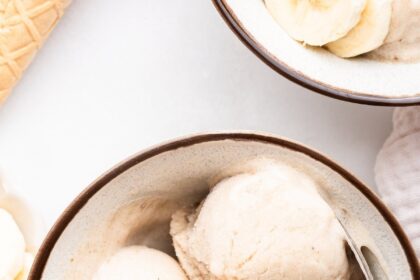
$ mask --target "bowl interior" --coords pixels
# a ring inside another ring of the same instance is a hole
[[[342,98],[360,97],[362,102],[364,97],[380,97],[385,100],[390,99],[400,99],[404,98],[411,99],[410,103],[420,102],[420,80],[417,75],[420,71],[420,62],[414,63],[396,63],[363,57],[351,59],[342,59],[321,48],[306,47],[290,38],[275,21],[271,16],[265,6],[263,0],[216,0],[217,4],[223,6],[222,13],[228,13],[235,23],[235,28],[240,29],[239,35],[249,42],[252,48],[275,68],[281,68],[281,72],[285,72],[299,82],[322,91],[331,92],[339,92]]]
[[[314,158],[296,150],[301,146],[282,140],[274,144],[252,136],[226,139],[210,136],[206,138],[192,138],[162,146],[134,158],[135,162],[126,168],[122,166],[116,168],[106,175],[113,178],[105,181],[101,179],[89,189],[95,189],[86,204],[73,203],[69,211],[76,208],[78,212],[64,226],[64,230],[52,234],[59,235],[49,255],[48,243],[37,258],[48,257],[41,279],[90,279],[102,261],[122,246],[134,244],[144,244],[174,254],[168,232],[171,214],[178,208],[199,202],[208,192],[210,179],[233,165],[258,157],[265,157],[286,162],[312,176],[322,187],[323,194],[331,204],[336,214],[340,216],[352,237],[360,244],[367,247],[379,260],[383,269],[388,273],[390,279],[413,279],[407,255],[394,231],[372,202],[352,183],[330,167]],[[39,266],[34,270],[43,271]],[[64,222],[60,220],[57,225]]]

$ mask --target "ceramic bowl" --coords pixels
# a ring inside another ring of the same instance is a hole
[[[352,237],[360,244],[366,245],[371,252],[379,259],[382,267],[388,273],[389,279],[398,280],[419,279],[420,272],[414,252],[406,236],[394,217],[374,194],[362,183],[344,169],[322,155],[297,143],[272,136],[247,133],[218,133],[192,136],[161,145],[140,153],[118,165],[97,180],[75,199],[58,220],[46,238],[37,256],[29,279],[59,279],[63,280],[74,279],[82,280],[90,279],[100,264],[122,246],[141,244],[162,250],[173,255],[173,250],[169,233],[169,223],[171,215],[180,207],[197,203],[205,197],[209,190],[209,179],[230,167],[239,163],[259,157],[281,160],[309,174],[320,184],[332,203],[332,207],[341,218]]]
[[[275,21],[271,16],[265,6],[263,0],[213,0],[216,7],[226,22],[248,48],[273,69],[287,78],[311,90],[331,97],[352,102],[375,105],[385,105],[398,106],[420,104],[420,80],[418,76],[420,72],[420,62],[414,63],[395,63],[363,57],[348,59],[340,58],[321,48],[306,47],[290,38]]]

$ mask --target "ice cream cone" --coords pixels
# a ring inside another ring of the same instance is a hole
[[[38,50],[63,14],[65,7],[69,4],[70,0],[0,0],[0,104],[4,101],[27,67]]]

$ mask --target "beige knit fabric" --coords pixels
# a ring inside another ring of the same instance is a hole
[[[384,200],[393,211],[402,224],[406,232],[411,239],[417,254],[420,258],[420,107],[397,108],[394,113],[393,120],[394,129],[390,136],[385,143],[377,158],[375,172],[378,189]]]
[[[65,8],[69,3],[70,0],[0,0],[0,104],[3,102],[26,68],[37,51],[63,14]]]

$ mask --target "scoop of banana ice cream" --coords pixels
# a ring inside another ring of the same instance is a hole
[[[171,233],[178,258],[190,280],[215,279],[271,279],[324,279],[349,279],[349,267],[345,247],[345,235],[332,210],[319,194],[315,184],[308,176],[286,165],[272,162],[263,164],[251,172],[235,175],[219,182],[197,209],[184,209],[174,213],[171,225]]]
[[[0,279],[5,280],[14,279],[19,273],[24,263],[25,247],[25,241],[23,236],[21,232],[13,218],[8,212],[0,208]]]
[[[115,280],[119,279],[130,280],[144,279],[175,280],[187,280],[185,274],[177,262],[168,255],[160,251],[142,246],[131,246],[120,250],[104,263],[101,266],[93,278],[95,280]]]
[[[375,56],[393,60],[412,61],[416,61],[420,59],[420,0],[395,0],[393,3],[393,9],[390,27],[388,35],[383,45],[372,53]]]
[[[34,261],[34,256],[30,253],[25,253],[23,267],[21,271],[15,279],[16,280],[24,280],[28,279],[30,271],[31,268]]]

